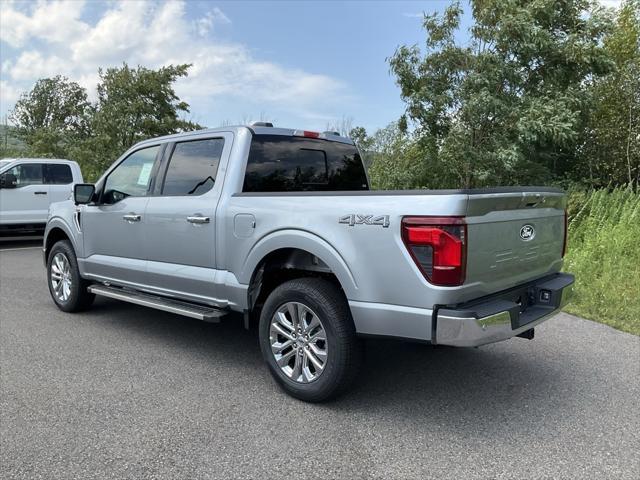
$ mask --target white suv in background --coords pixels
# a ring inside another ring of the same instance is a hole
[[[49,205],[54,202],[66,200],[71,197],[74,184],[84,182],[79,165],[73,161],[61,159],[43,159],[22,158],[18,159],[0,159],[0,238],[38,234],[43,232],[47,220]]]

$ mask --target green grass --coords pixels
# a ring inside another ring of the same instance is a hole
[[[569,241],[564,270],[576,275],[573,301],[564,309],[571,313],[606,324],[624,331],[640,335],[640,194],[630,189],[617,188],[612,191],[572,192],[569,198]]]

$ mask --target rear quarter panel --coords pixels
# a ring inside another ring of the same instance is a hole
[[[452,288],[436,287],[428,284],[411,259],[401,239],[401,219],[403,215],[464,215],[467,195],[402,196],[350,195],[246,195],[240,194],[229,197],[221,216],[220,234],[226,239],[219,258],[226,263],[217,267],[233,272],[242,284],[248,284],[255,269],[265,255],[280,248],[302,248],[317,256],[332,269],[338,278],[349,300],[383,303],[428,308],[439,301],[442,292]],[[351,214],[389,216],[389,226],[375,225],[350,225],[339,222],[340,217]],[[255,227],[249,237],[235,228],[235,220],[237,215],[249,215],[255,217]]]

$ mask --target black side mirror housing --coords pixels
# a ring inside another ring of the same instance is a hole
[[[17,179],[16,175],[9,173],[5,173],[0,175],[0,188],[10,189],[11,188],[16,188],[17,186]]]
[[[87,204],[92,202],[94,197],[95,191],[95,185],[91,184],[74,184],[74,201],[76,205]]]

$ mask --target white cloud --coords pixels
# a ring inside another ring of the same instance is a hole
[[[0,111],[5,112],[17,101],[21,93],[20,89],[13,86],[4,80],[0,80]]]
[[[5,42],[14,47],[21,47],[32,38],[39,38],[48,42],[57,43],[65,43],[84,34],[90,28],[79,19],[84,6],[84,0],[68,0],[57,2],[45,2],[40,0],[32,6],[31,12],[23,12],[13,7],[20,4],[12,2],[3,2],[0,7],[0,40]]]
[[[411,18],[422,18],[424,17],[424,13],[422,12],[407,12],[402,14],[404,17]]]
[[[195,23],[196,29],[198,34],[203,37],[209,34],[214,28],[215,24],[231,24],[231,20],[217,7],[215,7],[204,16],[196,20]]]
[[[8,67],[12,80],[31,80],[34,78],[51,77],[66,69],[68,65],[67,61],[54,55],[43,57],[39,51],[31,50],[22,53],[18,58],[14,64]]]
[[[29,88],[38,78],[60,74],[78,82],[94,94],[98,68],[121,65],[125,61],[131,66],[142,65],[153,69],[170,64],[190,63],[189,77],[176,82],[176,90],[192,104],[193,116],[202,118],[203,112],[198,108],[207,108],[223,96],[242,100],[267,111],[274,109],[293,112],[301,118],[310,111],[322,113],[332,101],[336,106],[349,98],[345,84],[330,76],[282,66],[276,63],[257,59],[248,46],[218,41],[211,35],[219,25],[230,24],[231,20],[217,6],[195,21],[188,19],[185,2],[121,1],[112,3],[93,24],[82,20],[83,2],[69,1],[52,3],[41,0],[29,9],[22,4],[3,3],[1,7],[1,42],[19,50],[11,59],[4,58],[1,73],[4,105],[15,100],[17,91]],[[238,112],[229,112],[230,117],[236,117]]]

